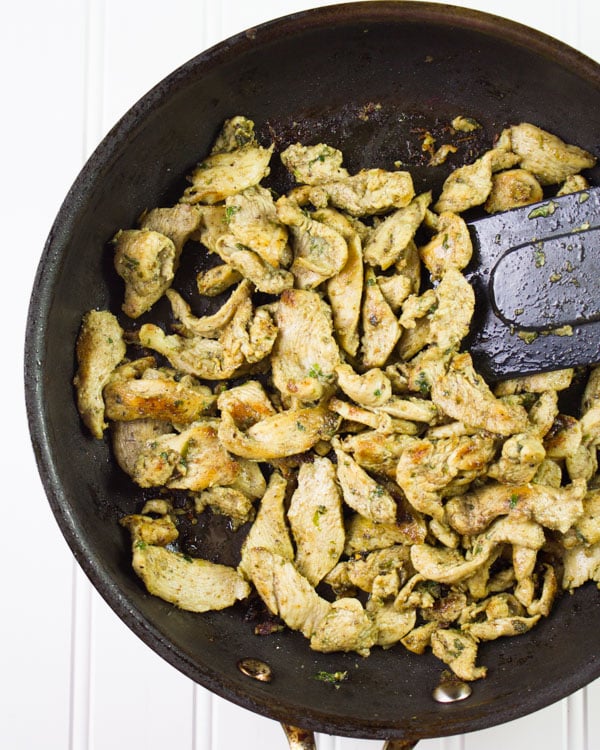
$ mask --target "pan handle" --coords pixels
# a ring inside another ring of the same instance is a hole
[[[288,740],[290,750],[316,750],[316,742],[313,732],[282,723],[282,727]],[[395,740],[387,740],[384,744],[382,750],[411,750],[417,745],[417,741]]]

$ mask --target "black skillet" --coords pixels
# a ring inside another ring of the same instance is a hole
[[[174,203],[184,186],[183,177],[206,152],[224,119],[240,112],[256,121],[261,138],[283,147],[294,141],[309,143],[322,140],[342,149],[351,172],[365,166],[392,168],[398,158],[413,172],[417,189],[440,186],[448,171],[490,147],[493,136],[508,124],[527,120],[600,155],[600,66],[570,48],[530,29],[489,15],[425,2],[359,2],[293,15],[235,36],[186,63],[142,98],[105,138],[77,178],[54,223],[41,260],[32,296],[26,346],[26,391],[32,441],[49,501],[73,554],[110,606],[149,646],[193,680],[229,700],[274,719],[330,734],[411,741],[477,730],[517,718],[567,696],[600,675],[598,590],[590,584],[559,601],[552,616],[526,635],[483,645],[480,659],[490,670],[465,701],[440,706],[431,697],[443,669],[435,657],[413,655],[400,648],[374,651],[369,658],[312,653],[301,635],[289,631],[258,638],[242,607],[200,616],[176,610],[146,593],[131,570],[127,540],[117,525],[118,516],[139,507],[140,495],[114,468],[107,443],[92,439],[81,427],[73,399],[74,344],[83,312],[92,307],[118,309],[122,289],[112,271],[106,244],[117,228],[132,227],[143,209]],[[421,146],[427,129],[443,144],[449,122],[458,114],[473,117],[483,125],[442,167],[429,168]],[[256,682],[239,671],[238,660],[254,656],[270,664],[274,676],[271,683]],[[337,688],[314,677],[320,672],[348,671],[348,679]],[[192,248],[185,264],[190,271],[203,262]],[[273,185],[286,188],[284,176],[274,169]],[[599,169],[589,175],[598,184]]]

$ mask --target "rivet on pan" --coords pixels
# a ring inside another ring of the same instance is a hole
[[[457,679],[443,679],[438,686],[434,689],[432,694],[435,701],[442,703],[450,703],[460,701],[469,697],[473,691],[469,684]]]
[[[244,658],[237,663],[238,669],[247,676],[259,681],[266,682],[270,682],[272,679],[272,672],[271,668],[267,663],[255,658]]]

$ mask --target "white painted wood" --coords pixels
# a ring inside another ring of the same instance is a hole
[[[318,5],[300,0],[222,0],[32,0],[4,7],[0,36],[3,105],[0,132],[1,163],[0,200],[7,281],[1,301],[10,358],[3,372],[3,406],[8,415],[3,432],[2,468],[9,484],[4,486],[5,529],[0,550],[3,575],[2,616],[0,620],[0,747],[10,750],[32,750],[45,747],[73,750],[110,750],[140,745],[149,750],[172,746],[184,750],[227,750],[239,746],[251,750],[286,747],[279,725],[220,699],[192,683],[147,648],[120,621],[92,589],[71,556],[51,514],[36,471],[28,437],[22,394],[22,346],[28,299],[37,263],[54,215],[84,160],[115,121],[143,94],[169,72],[218,40],[269,19]],[[470,735],[422,741],[422,750],[506,750],[540,746],[547,750],[592,750],[600,746],[599,681],[572,697],[524,719]],[[582,0],[457,0],[456,4],[509,17],[567,41],[595,59],[600,59],[600,4]],[[319,750],[376,750],[382,743],[320,735]]]

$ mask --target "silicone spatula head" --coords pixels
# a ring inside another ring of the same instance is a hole
[[[469,336],[466,344],[480,373],[491,381],[600,362],[600,187],[585,190],[486,217],[469,223],[474,249],[473,258],[465,273],[475,290],[476,306]]]

